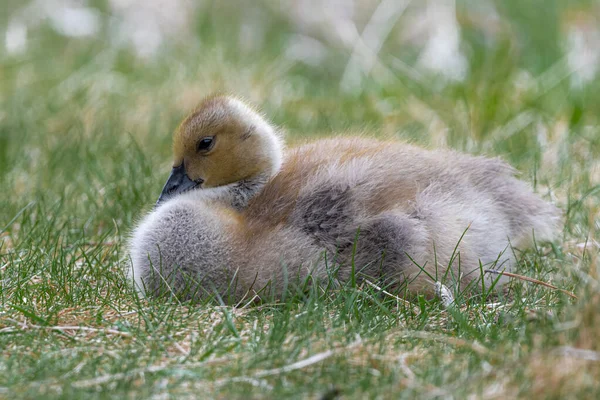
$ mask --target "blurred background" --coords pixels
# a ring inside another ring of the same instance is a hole
[[[568,203],[570,183],[577,181],[579,191],[591,190],[600,180],[600,93],[600,5],[597,1],[521,0],[425,1],[393,0],[198,1],[184,0],[3,0],[0,22],[0,182],[6,189],[2,193],[3,218],[9,219],[30,201],[61,202],[79,218],[95,218],[92,227],[112,220],[130,222],[137,208],[153,203],[170,167],[170,136],[180,120],[206,95],[215,91],[231,92],[248,99],[286,130],[289,141],[336,131],[363,131],[410,140],[426,146],[445,146],[476,153],[502,156],[522,170],[541,190]]]
[[[330,382],[348,390],[343,395],[374,398],[379,391],[412,397],[541,398],[597,398],[600,342],[600,0],[591,0],[93,0],[0,0],[0,363],[0,396],[77,398],[98,395],[103,377],[125,376],[124,382],[106,380],[103,388],[143,398],[175,388],[189,397],[218,388],[220,382],[277,367],[326,348],[336,355],[311,369],[273,378],[272,398],[333,393]],[[516,284],[509,301],[490,304],[478,298],[466,299],[460,314],[418,301],[420,312],[398,312],[398,303],[382,306],[383,296],[368,300],[353,289],[331,302],[325,297],[279,308],[259,308],[231,319],[228,311],[140,302],[123,276],[127,236],[140,216],[152,208],[171,169],[171,135],[181,120],[203,97],[215,91],[231,92],[252,102],[285,131],[288,143],[337,132],[359,132],[503,158],[513,164],[542,197],[556,203],[565,213],[564,233],[558,241],[525,254],[516,272],[578,293],[578,301],[538,285]],[[231,380],[220,398],[265,397],[262,382]],[[180,371],[176,364],[222,356],[234,357],[220,366]],[[78,326],[90,330],[69,332],[41,330],[55,325]],[[357,337],[365,338],[365,346],[338,353]],[[146,366],[159,366],[158,373],[144,373]],[[93,382],[77,392],[75,383]],[[171,372],[161,368],[177,359]]]

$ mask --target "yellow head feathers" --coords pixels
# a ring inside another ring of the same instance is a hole
[[[172,174],[164,188],[161,198],[196,188],[214,188],[262,176],[271,176],[279,170],[282,160],[282,147],[281,140],[273,127],[255,111],[239,100],[228,96],[214,96],[206,99],[183,121],[174,134],[173,149],[174,157]]]

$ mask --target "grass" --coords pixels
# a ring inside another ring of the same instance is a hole
[[[113,40],[109,2],[95,1],[101,24],[96,36],[73,39],[59,35],[46,20],[30,30],[28,46],[21,54],[0,53],[0,398],[105,398],[112,397],[159,398],[421,398],[510,397],[595,398],[600,395],[600,315],[599,253],[600,215],[600,80],[592,80],[581,87],[573,86],[566,59],[566,27],[594,14],[594,2],[523,2],[512,0],[495,3],[499,18],[491,31],[473,2],[458,2],[457,13],[461,29],[460,48],[466,56],[467,70],[464,81],[448,81],[417,66],[420,44],[402,43],[397,39],[415,6],[396,22],[379,55],[385,68],[363,76],[360,87],[345,91],[339,86],[352,50],[321,37],[327,52],[317,66],[284,55],[299,25],[268,1],[260,7],[231,2],[206,2],[191,15],[187,36],[166,41],[155,57],[139,58],[132,49]],[[472,296],[455,293],[457,306],[446,308],[437,300],[417,299],[409,304],[368,285],[350,285],[331,291],[311,286],[306,294],[243,308],[224,307],[215,302],[199,305],[168,303],[138,298],[123,275],[126,237],[137,219],[151,208],[170,170],[170,135],[179,121],[204,95],[217,90],[234,92],[256,102],[275,122],[286,128],[289,142],[334,131],[363,131],[396,136],[430,147],[446,146],[473,153],[501,156],[516,166],[539,193],[560,205],[566,217],[560,241],[520,254],[519,273],[576,293],[577,299],[543,286],[513,280],[506,293]],[[264,34],[258,44],[242,45],[241,22]],[[21,6],[11,1],[0,19],[0,32]]]

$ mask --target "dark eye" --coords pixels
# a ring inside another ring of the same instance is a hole
[[[214,142],[214,137],[205,137],[200,140],[197,145],[197,152],[204,152],[208,151],[213,148]]]

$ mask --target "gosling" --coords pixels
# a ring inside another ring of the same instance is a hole
[[[175,166],[155,210],[145,217],[134,231],[130,243],[131,277],[140,292],[148,296],[172,295],[182,300],[198,300],[215,295],[226,301],[236,302],[268,290],[279,297],[290,285],[301,285],[311,279],[328,281],[334,275],[339,282],[368,279],[400,294],[432,294],[434,281],[445,277],[463,286],[479,282],[489,285],[496,278],[482,274],[485,269],[510,271],[516,263],[512,246],[523,249],[532,246],[534,236],[540,242],[554,239],[560,217],[558,210],[534,194],[526,184],[514,177],[515,171],[503,161],[442,150],[431,151],[395,141],[383,141],[358,137],[340,137],[320,140],[287,150],[284,157],[276,129],[240,101],[229,97],[212,97],[184,121],[174,136]]]

